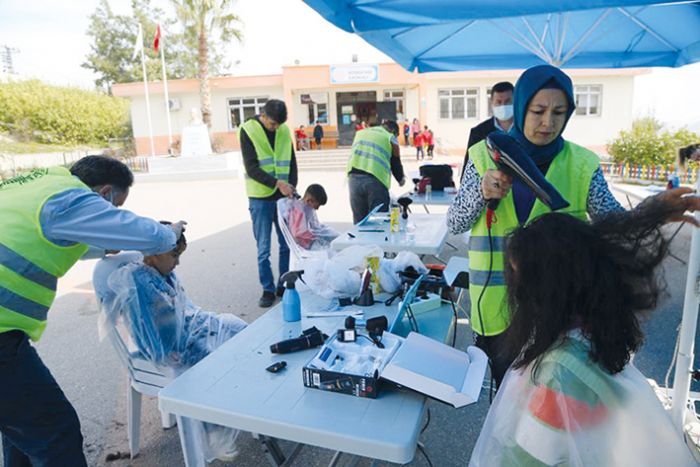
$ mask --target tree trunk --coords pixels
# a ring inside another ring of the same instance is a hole
[[[200,96],[202,116],[203,122],[209,127],[211,127],[211,99],[208,72],[208,53],[207,32],[203,20],[201,20],[199,26],[199,52],[198,56],[200,91]]]

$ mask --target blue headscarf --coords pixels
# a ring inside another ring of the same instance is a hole
[[[528,69],[521,75],[516,84],[513,97],[514,105],[514,124],[509,133],[518,141],[538,166],[548,165],[551,161],[563,148],[564,140],[561,135],[575,109],[572,80],[561,70],[551,65],[538,65]],[[535,145],[528,140],[523,133],[525,119],[529,103],[536,93],[543,88],[555,88],[563,90],[568,102],[568,109],[565,123],[561,132],[554,141],[544,146]]]

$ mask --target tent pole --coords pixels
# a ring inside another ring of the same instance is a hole
[[[540,39],[540,42],[544,44],[544,42],[546,38],[549,31],[551,19],[552,14],[551,13],[547,15],[547,18],[544,26],[543,29],[542,35]]]
[[[522,39],[518,37],[510,30],[501,26],[496,22],[490,19],[489,22],[508,36],[515,42],[524,48],[537,56],[546,62],[551,64],[551,59],[548,55],[544,55],[533,45],[529,43],[529,41]],[[514,27],[513,29],[517,31]]]
[[[613,10],[609,8],[604,11],[595,22],[579,39],[574,46],[570,49],[562,60],[562,64],[568,62],[578,51],[578,50],[593,32],[596,30],[612,11]]]
[[[456,30],[441,40],[431,45],[415,55],[415,59],[419,59],[428,52],[432,50],[436,47],[458,34],[473,24],[476,20],[472,20],[467,22]]]
[[[522,20],[528,30],[533,38],[535,42],[538,46],[540,50],[543,54],[547,54],[546,48],[542,40],[538,37],[537,36],[534,30],[529,22],[526,17],[523,17]]]
[[[647,32],[661,43],[666,46],[670,49],[675,52],[679,52],[679,49],[663,38],[647,25],[636,17],[640,12],[647,8],[645,7],[638,11],[633,14],[630,13],[623,8],[617,8],[620,12],[632,21],[639,27]]]
[[[685,424],[685,418],[690,388],[690,377],[693,369],[694,351],[694,345],[697,327],[698,311],[700,304],[698,287],[700,286],[700,228],[692,228],[692,235],[683,311],[680,333],[680,339],[674,376],[672,406],[671,417],[675,426],[682,432]],[[696,181],[696,190],[700,190],[700,175]],[[694,217],[700,221],[700,213],[696,213]]]
[[[557,62],[557,66],[561,66],[562,62],[562,54],[568,25],[568,21],[569,17],[568,13],[563,13],[563,16],[560,12],[560,16],[564,20],[560,20],[560,24],[558,29],[559,35],[559,42],[556,50],[554,56]]]

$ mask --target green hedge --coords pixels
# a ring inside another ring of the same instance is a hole
[[[99,92],[83,90],[76,88],[52,86],[37,80],[0,83],[0,128],[24,139],[46,143],[75,144],[97,143],[103,144],[110,138],[117,138],[129,136],[131,131],[129,120],[129,104],[127,100],[109,96]]]
[[[700,136],[685,128],[673,131],[664,130],[661,124],[653,118],[646,117],[634,121],[630,130],[624,130],[620,132],[618,137],[608,144],[608,151],[615,163],[626,163],[634,165],[672,165],[676,160],[678,149],[699,141]]]

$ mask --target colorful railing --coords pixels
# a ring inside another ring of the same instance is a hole
[[[673,174],[676,169],[673,165],[659,165],[655,166],[649,165],[638,165],[625,163],[601,162],[601,169],[605,175],[627,179],[634,179],[656,181],[664,182],[668,180],[669,176]],[[685,169],[678,169],[678,175],[681,183],[693,183],[696,181],[697,171],[689,167]]]

